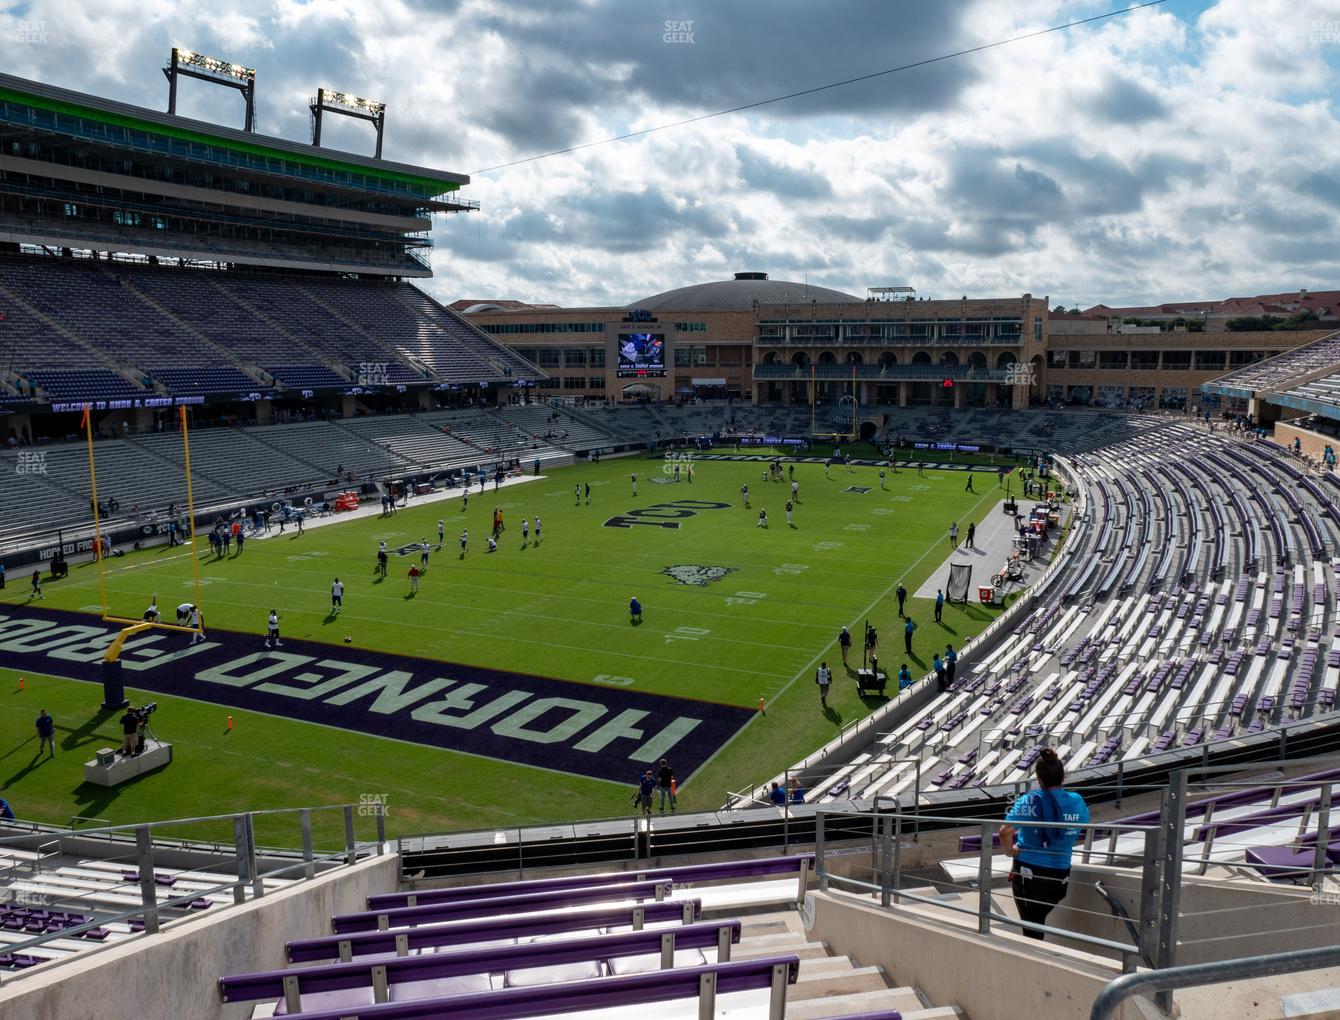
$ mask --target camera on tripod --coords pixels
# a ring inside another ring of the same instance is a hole
[[[146,725],[149,717],[156,711],[158,707],[156,703],[150,703],[138,708],[132,707],[128,709],[128,714],[132,715],[141,726]]]

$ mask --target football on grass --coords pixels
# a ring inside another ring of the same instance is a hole
[[[344,643],[351,643],[352,639],[352,637],[347,635],[344,638]]]

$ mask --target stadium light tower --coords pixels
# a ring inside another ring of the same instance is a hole
[[[375,126],[376,136],[375,159],[382,156],[385,113],[385,104],[329,89],[318,88],[316,97],[310,100],[309,106],[313,117],[313,146],[321,146],[322,114],[327,111],[371,122]]]
[[[178,77],[182,75],[236,89],[242,93],[246,102],[244,130],[252,133],[255,128],[255,70],[215,58],[205,56],[183,48],[174,47],[171,52],[170,64],[162,69],[169,82],[169,100],[168,113],[175,115]]]

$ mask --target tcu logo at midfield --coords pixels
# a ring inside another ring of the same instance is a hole
[[[604,522],[604,526],[615,528],[627,528],[637,525],[645,525],[656,526],[668,529],[679,529],[682,520],[696,516],[701,510],[730,509],[730,503],[701,500],[685,499],[660,503],[644,508],[631,510],[622,515],[612,517]]]

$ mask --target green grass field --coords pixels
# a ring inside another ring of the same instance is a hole
[[[868,618],[883,635],[881,665],[892,674],[903,658],[893,590],[901,579],[912,593],[947,556],[946,526],[984,518],[1003,495],[991,473],[977,474],[977,494],[965,493],[962,472],[902,471],[880,488],[876,468],[835,469],[828,481],[821,465],[797,464],[800,498],[792,528],[783,514],[789,485],[762,481],[759,463],[698,460],[693,483],[664,484],[661,460],[628,458],[563,469],[500,491],[473,492],[466,512],[458,499],[411,505],[391,518],[364,518],[248,543],[244,555],[214,561],[203,541],[201,602],[208,627],[262,634],[270,607],[279,609],[285,636],[367,648],[566,679],[598,687],[612,677],[634,690],[754,709],[763,697],[768,705],[681,788],[681,810],[716,808],[727,794],[771,777],[880,703],[859,698],[840,668],[835,636],[848,624],[857,643]],[[64,823],[76,814],[122,822],[355,801],[368,792],[388,794],[390,831],[404,833],[625,815],[633,773],[598,780],[237,710],[232,733],[219,705],[160,695],[156,729],[176,746],[173,766],[110,791],[82,783],[82,764],[97,747],[119,745],[115,716],[98,713],[99,688],[82,682],[26,674],[24,691],[0,650],[0,789],[21,817]],[[160,548],[108,561],[105,588],[112,613],[138,618],[154,592],[167,619],[176,603],[192,598],[192,560],[184,551]],[[978,634],[994,613],[977,605],[947,606],[942,625],[933,624],[930,602],[911,601],[908,613],[920,623],[914,674],[929,669],[930,650]],[[438,518],[446,519],[447,546],[435,553],[418,597],[408,599],[407,559],[393,559],[387,580],[374,577],[375,547],[436,538]],[[677,498],[731,503],[684,519],[680,528],[602,526],[612,516]],[[79,611],[100,605],[98,569],[86,564],[46,587],[45,606]],[[37,762],[33,718],[43,706],[56,717],[61,755]],[[662,571],[672,565],[727,566],[734,571],[706,587],[680,585]],[[828,712],[821,711],[812,676],[821,657],[839,666]],[[502,506],[508,523],[497,554],[483,552],[493,506]],[[347,585],[342,616],[329,615],[329,585],[337,574]],[[519,522],[542,516],[544,542],[522,545]],[[25,603],[28,587],[12,574],[3,601]],[[626,610],[631,594],[642,599],[646,621],[632,627]],[[591,483],[591,503],[574,503],[573,486]],[[472,551],[461,558],[455,538],[468,526]],[[740,484],[750,487],[753,509],[740,507]],[[767,507],[771,527],[756,527],[758,507]],[[640,476],[635,498],[628,477]]]

